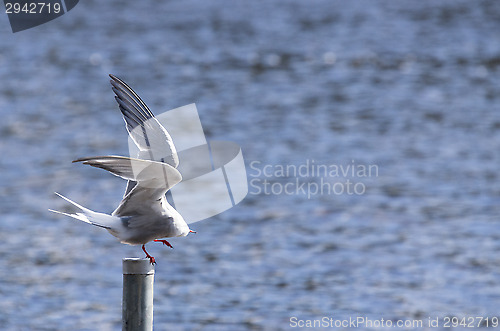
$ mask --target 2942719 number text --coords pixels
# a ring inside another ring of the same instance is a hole
[[[24,3],[22,4],[17,2],[9,3],[8,1],[5,5],[7,14],[21,14],[19,13],[28,14],[56,14],[60,13],[62,9],[60,3],[52,3],[38,2]]]

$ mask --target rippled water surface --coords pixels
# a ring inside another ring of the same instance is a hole
[[[126,183],[100,170],[70,163],[72,159],[89,155],[127,154],[126,132],[106,76],[112,72],[130,83],[157,114],[195,101],[208,139],[231,140],[242,146],[251,192],[241,204],[219,215],[191,226],[198,234],[172,240],[174,251],[153,243],[147,246],[157,260],[155,288],[155,329],[160,330],[289,330],[291,316],[303,320],[330,317],[340,320],[353,318],[426,320],[446,317],[499,316],[500,296],[500,180],[498,173],[500,162],[500,4],[495,1],[403,1],[190,1],[132,2],[87,0],[62,17],[37,28],[12,34],[5,14],[0,15],[0,304],[0,325],[7,330],[119,330],[121,326],[121,257],[142,255],[140,248],[118,244],[106,231],[47,212],[48,208],[71,210],[53,191],[60,192],[96,211],[111,212],[120,200]],[[371,176],[306,173],[320,166],[377,166]],[[346,179],[364,189],[361,195],[326,191],[337,183],[346,185]],[[283,174],[278,169],[287,166],[303,172]]]

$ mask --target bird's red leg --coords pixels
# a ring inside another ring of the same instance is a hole
[[[173,247],[167,240],[163,240],[155,239],[154,242],[161,242],[165,245],[169,246],[170,248],[174,248]]]
[[[152,265],[156,264],[155,259],[155,258],[148,254],[148,253],[145,248],[145,246],[143,243],[142,248],[142,249],[145,253],[147,258],[149,258],[151,264],[154,264]]]

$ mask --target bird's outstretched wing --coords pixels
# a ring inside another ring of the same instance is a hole
[[[134,90],[118,77],[110,74],[112,88],[115,94],[115,98],[122,114],[130,137],[138,148],[139,152],[136,158],[167,163],[172,167],[177,168],[179,163],[178,155],[170,135],[157,119],[145,103]],[[135,181],[129,181],[125,194],[125,197],[135,185]]]
[[[134,214],[149,213],[151,208],[157,208],[161,211],[161,202],[164,198],[167,191],[182,180],[182,176],[178,170],[166,163],[119,156],[98,156],[96,157],[81,158],[73,161],[89,165],[106,170],[117,176],[127,180],[136,182],[136,184],[123,199],[118,207],[113,213],[114,216],[128,216]]]
[[[88,157],[75,160],[72,162],[82,162],[89,165],[106,170],[115,175],[125,179],[135,181],[143,188],[161,189],[166,191],[182,180],[182,176],[178,170],[168,164],[160,162],[139,159],[120,156],[98,156],[94,157]]]

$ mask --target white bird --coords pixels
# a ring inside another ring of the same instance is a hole
[[[167,191],[182,180],[180,172],[176,169],[179,163],[178,156],[171,138],[167,131],[154,116],[147,106],[127,84],[117,77],[110,75],[114,93],[125,121],[128,133],[139,149],[139,158],[134,158],[119,156],[102,156],[82,158],[73,161],[104,169],[115,175],[128,180],[127,187],[123,199],[117,208],[111,215],[95,212],[82,206],[58,193],[55,193],[81,210],[76,213],[68,213],[50,210],[106,229],[123,243],[133,245],[140,245],[152,264],[156,263],[155,259],[145,250],[145,244],[151,241],[160,242],[172,248],[171,244],[166,240],[160,238],[178,237],[185,236],[192,232],[183,218],[168,202],[165,195]]]

